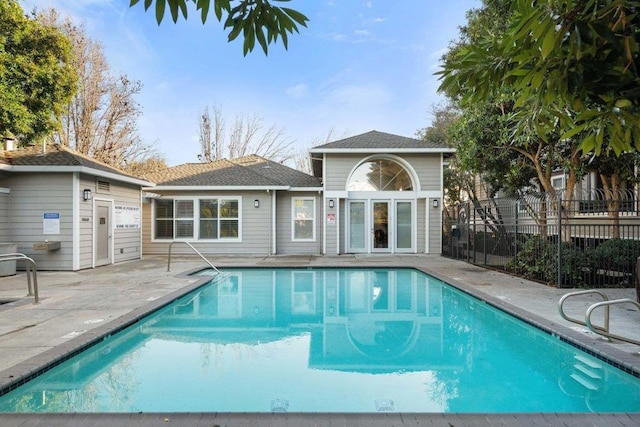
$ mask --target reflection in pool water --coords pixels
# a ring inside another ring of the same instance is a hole
[[[379,270],[327,269],[312,270],[278,269],[226,270],[224,278],[203,288],[0,398],[0,412],[188,412],[205,411],[260,412],[281,411],[304,412],[365,412],[388,411],[417,412],[615,412],[640,410],[640,379],[635,378],[422,273],[407,269]]]

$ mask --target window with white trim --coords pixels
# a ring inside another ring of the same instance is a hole
[[[292,240],[297,241],[315,241],[315,198],[292,198]]]
[[[154,239],[160,240],[164,239],[171,240],[175,239],[188,240],[237,240],[240,236],[240,198],[203,198],[201,199],[154,199]]]

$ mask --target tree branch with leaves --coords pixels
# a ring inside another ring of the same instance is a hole
[[[280,3],[289,2],[289,0],[241,0],[237,1],[227,0],[143,0],[145,11],[154,6],[156,20],[159,24],[163,21],[167,7],[174,23],[181,17],[187,20],[189,5],[195,5],[196,10],[200,15],[201,22],[205,24],[212,8],[218,22],[224,21],[223,28],[228,31],[228,41],[230,42],[242,35],[244,39],[243,46],[244,55],[254,50],[256,40],[267,56],[269,45],[276,42],[280,39],[284,47],[288,49],[288,35],[299,32],[299,26],[306,27],[308,19],[305,15],[291,8],[275,6],[271,3]],[[130,7],[138,4],[142,0],[131,0]]]

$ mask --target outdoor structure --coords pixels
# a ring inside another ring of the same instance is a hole
[[[367,133],[319,146],[310,150],[314,177],[255,155],[235,159],[175,166],[146,177],[156,185],[148,188],[143,207],[143,246],[145,254],[167,254],[171,241],[186,241],[203,254],[245,254],[249,255],[375,253],[441,253],[443,174],[444,155],[454,149],[420,140],[374,131]],[[193,253],[187,245],[176,245],[172,253]]]
[[[168,254],[171,242],[187,242],[202,254],[249,255],[337,255],[347,253],[441,253],[442,242],[443,157],[454,149],[412,138],[373,131],[316,147],[310,151],[314,174],[310,175],[255,155],[234,159],[174,166],[140,179],[89,158],[63,146],[53,145],[16,149],[9,140],[0,155],[0,242],[14,242],[17,251],[33,258],[39,270],[77,270],[139,258],[144,254]],[[193,249],[184,244],[171,247],[174,253],[193,254]]]
[[[78,270],[140,258],[142,253],[141,236],[141,188],[152,183],[128,175],[119,170],[82,155],[66,147],[55,145],[36,146],[23,149],[15,148],[13,140],[5,140],[3,149],[0,153],[0,242],[14,242],[17,251],[35,259],[38,270]]]
[[[143,205],[143,245],[145,254],[167,254],[169,245],[173,241],[186,241],[203,254],[249,254],[256,255],[285,254],[320,254],[322,229],[320,224],[322,185],[317,178],[255,155],[237,159],[229,160],[223,159],[208,163],[191,163],[168,168],[146,177],[157,184],[147,189]],[[185,245],[177,245],[171,252],[193,254],[192,250]]]
[[[310,150],[314,173],[323,183],[323,208],[325,215],[323,253],[330,254],[353,253],[441,253],[443,178],[443,168],[446,154],[455,152],[453,148],[420,140],[374,131],[363,134],[315,147]]]

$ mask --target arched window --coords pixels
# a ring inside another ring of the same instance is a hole
[[[394,161],[386,159],[374,159],[363,163],[356,168],[352,174],[347,186],[347,191],[413,191],[413,184],[409,174],[400,164]]]

